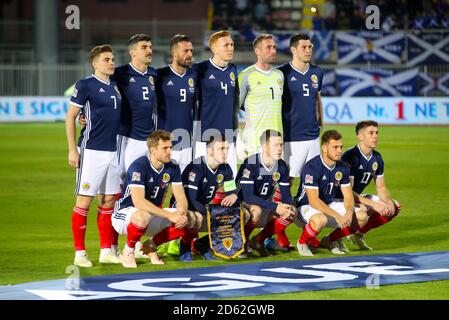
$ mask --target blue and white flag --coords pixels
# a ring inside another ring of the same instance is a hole
[[[290,40],[291,34],[274,34],[275,41],[277,46],[277,51],[282,52],[288,54],[290,54]]]
[[[419,73],[420,80],[420,84],[421,83],[419,91],[421,95],[431,95],[435,93],[439,93],[449,95],[449,73],[439,77],[432,77],[425,73]]]
[[[425,64],[445,64],[449,63],[449,33],[447,32],[440,33],[432,32],[424,32],[415,34],[409,33],[408,36],[408,57],[407,66],[415,66]]]
[[[365,69],[342,69],[336,70],[337,80],[339,91],[341,96],[416,96],[417,92],[418,72],[418,68],[395,73],[391,70],[377,69],[363,70]]]
[[[336,76],[335,72],[336,71],[323,69],[324,73],[323,75],[323,79],[321,89],[321,96],[337,96],[336,83]]]
[[[334,32],[330,31],[313,31],[312,35],[311,40],[314,46],[313,49],[313,57],[316,62],[320,62],[329,60],[332,49],[333,51],[334,44],[333,46],[334,40]]]
[[[401,32],[390,33],[376,32],[363,32],[337,32],[336,36],[337,42],[338,64],[345,64],[366,62],[368,61],[380,63],[392,63],[396,64],[401,62],[401,56],[404,49],[404,34]]]

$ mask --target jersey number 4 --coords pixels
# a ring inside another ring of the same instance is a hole
[[[223,89],[225,93],[226,96],[227,94],[227,84],[222,83],[224,82],[219,82],[221,83],[221,89]]]

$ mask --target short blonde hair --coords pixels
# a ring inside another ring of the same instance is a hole
[[[210,35],[208,43],[209,44],[209,48],[212,48],[213,44],[220,38],[225,37],[231,37],[231,33],[229,31],[225,30],[220,30],[222,31],[218,31]]]
[[[148,148],[155,147],[157,147],[159,143],[160,140],[165,141],[170,141],[172,137],[170,132],[164,131],[166,130],[160,130],[160,129],[151,133],[147,140],[147,144]]]
[[[274,39],[274,36],[271,34],[266,34],[262,33],[255,38],[253,42],[253,49],[255,49],[263,40],[270,39]]]

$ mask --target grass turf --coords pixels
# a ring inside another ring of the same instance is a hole
[[[16,284],[25,282],[66,278],[66,267],[73,263],[73,248],[71,230],[71,210],[74,204],[74,194],[75,172],[67,165],[67,150],[63,123],[45,124],[0,124],[0,178],[0,201],[2,209],[0,216],[0,285]],[[367,236],[368,244],[376,249],[372,252],[361,252],[349,245],[351,255],[449,250],[449,216],[445,201],[448,197],[447,184],[449,177],[446,162],[449,157],[448,127],[381,127],[380,132],[380,144],[378,149],[382,154],[385,161],[386,182],[393,196],[401,202],[403,209],[400,215],[387,225],[371,231]],[[449,299],[449,280],[424,283],[386,286],[371,290],[360,288],[268,295],[248,298],[276,299]],[[81,276],[87,276],[152,271],[183,268],[187,265],[177,261],[177,257],[167,257],[165,266],[154,266],[140,260],[137,270],[127,270],[118,265],[103,266],[98,263],[99,243],[94,205],[90,212],[86,237],[87,250],[94,263],[94,268],[81,270]],[[296,251],[265,258],[255,258],[221,263],[247,263],[266,261],[298,259]],[[343,133],[345,148],[354,145],[357,141],[352,126],[328,126],[324,129],[336,128]],[[293,244],[301,233],[294,225],[286,231]],[[213,264],[197,259],[187,267],[205,267]],[[334,257],[326,250],[320,250],[316,258]],[[374,192],[372,184],[366,192]],[[293,191],[297,189],[296,182]]]

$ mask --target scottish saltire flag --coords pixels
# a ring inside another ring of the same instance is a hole
[[[415,66],[423,64],[445,64],[449,63],[449,32],[422,32],[414,34],[410,33],[408,35],[408,58],[407,65],[411,66]]]
[[[404,34],[401,32],[390,33],[380,32],[369,32],[363,31],[361,32],[337,32],[336,34],[338,58],[338,64],[345,64],[366,62],[369,61],[379,63],[391,63],[396,64],[401,62],[401,56],[404,49]]]
[[[336,84],[336,75],[335,71],[323,69],[324,73],[323,78],[321,89],[321,96],[335,96],[337,95]]]
[[[311,38],[311,40],[314,46],[313,49],[313,56],[315,61],[318,62],[329,60],[331,52],[334,46],[334,32],[328,31],[313,31]]]
[[[274,34],[275,40],[277,47],[277,51],[282,52],[288,54],[290,54],[290,40],[291,34]]]
[[[439,77],[432,77],[425,73],[419,73],[420,83],[420,88],[419,93],[426,96],[431,94],[438,93],[449,95],[449,73]]]
[[[342,69],[336,70],[337,80],[339,91],[341,96],[416,96],[417,92],[418,74],[418,68],[395,73],[393,70],[375,69],[371,69],[367,70],[363,69]]]

